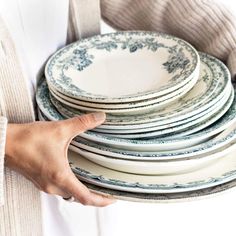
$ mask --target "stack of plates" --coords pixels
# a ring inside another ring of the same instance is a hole
[[[207,54],[198,52],[188,43],[176,37],[158,33],[137,31],[139,32],[122,32],[92,37],[72,44],[56,52],[49,60],[45,69],[45,79],[40,82],[37,91],[37,101],[39,108],[39,119],[44,120],[61,120],[91,112],[101,111],[106,112],[107,116],[106,122],[93,130],[81,134],[72,141],[70,148],[73,152],[69,154],[72,169],[80,179],[95,191],[112,194],[124,198],[158,200],[162,194],[168,194],[162,199],[186,197],[185,193],[201,191],[205,193],[214,186],[219,186],[232,180],[236,177],[236,161],[231,154],[236,147],[236,130],[217,136],[236,121],[236,101],[234,97],[235,92],[231,83],[229,71],[221,61]]]

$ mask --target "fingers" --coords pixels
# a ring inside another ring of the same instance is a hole
[[[67,125],[66,127],[69,136],[73,138],[74,137],[79,134],[84,132],[84,131],[92,129],[100,125],[105,121],[106,117],[105,113],[101,112],[96,112],[98,113],[92,113],[76,117],[62,121]]]
[[[99,207],[103,207],[111,204],[115,202],[115,199],[106,197],[95,193],[93,193],[75,177],[75,176],[72,171],[71,174],[71,175],[66,178],[64,182],[60,184],[60,186],[64,191],[69,193],[79,202],[84,205],[89,205]]]

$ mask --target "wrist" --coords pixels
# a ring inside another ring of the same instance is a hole
[[[17,135],[19,127],[19,125],[15,124],[8,124],[7,127],[6,139],[5,150],[5,156],[6,154],[5,162],[6,166],[9,166],[11,162],[12,159],[14,159],[16,150],[17,148]]]

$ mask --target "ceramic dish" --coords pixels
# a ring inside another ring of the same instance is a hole
[[[104,134],[100,131],[99,134],[104,135],[111,137],[113,137],[125,139],[138,139],[143,138],[162,137],[166,137],[171,136],[171,138],[176,137],[188,135],[190,135],[205,128],[205,127],[209,126],[219,119],[227,112],[233,101],[234,97],[234,90],[232,89],[231,95],[227,102],[220,105],[223,105],[220,109],[214,112],[211,116],[206,119],[203,117],[199,118],[198,121],[194,122],[190,122],[174,127],[164,129],[155,131],[134,133],[128,133],[118,134],[120,133],[112,134],[108,133]],[[229,92],[226,97],[227,99],[230,94]]]
[[[234,151],[236,147],[235,142],[232,146],[222,151],[229,154],[226,155],[222,154],[224,158],[220,158],[210,165],[193,172],[183,174],[158,176],[139,175],[120,172],[103,167],[88,160],[75,153],[70,153],[69,157],[69,161],[73,170],[78,176],[82,180],[95,185],[107,188],[128,192],[151,193],[173,193],[189,191],[194,191],[200,189],[212,187],[236,179],[236,160],[235,156],[229,153]],[[220,155],[217,151],[215,155]]]
[[[180,132],[183,130],[186,131],[186,129],[190,130],[191,132],[195,132],[195,127],[199,124],[203,124],[208,125],[215,121],[218,118],[224,114],[231,105],[233,101],[234,94],[234,90],[232,92],[230,100],[229,97],[230,93],[226,94],[227,95],[220,100],[217,104],[218,105],[213,107],[216,109],[207,110],[207,112],[202,112],[200,117],[190,121],[187,118],[185,123],[179,124],[178,123],[178,122],[173,123],[164,125],[160,125],[145,128],[127,129],[120,130],[109,128],[111,129],[104,129],[101,127],[96,128],[92,131],[95,131],[102,134],[114,136],[122,138],[144,138],[169,134],[175,132],[175,133]]]
[[[133,102],[123,103],[101,103],[89,102],[71,98],[71,97],[66,96],[58,91],[51,87],[49,87],[49,90],[63,101],[63,100],[67,102],[68,103],[76,104],[82,107],[87,107],[99,109],[121,109],[133,108],[143,106],[151,105],[155,103],[159,103],[160,104],[166,101],[171,101],[176,96],[177,96],[176,100],[180,95],[178,94],[183,94],[189,92],[194,86],[196,84],[199,77],[199,71],[198,74],[194,75],[193,79],[192,79],[187,83],[178,89],[174,91],[163,96],[156,97],[148,99]]]
[[[155,138],[147,140],[134,140],[114,138],[102,136],[93,132],[88,131],[80,135],[86,139],[117,148],[136,151],[150,151],[169,150],[173,150],[191,146],[195,145],[202,142],[219,133],[228,127],[236,121],[236,101],[235,98],[232,105],[226,114],[220,119],[209,127],[208,127],[201,131],[194,134],[188,136],[170,139],[166,138]],[[54,120],[52,121],[60,120],[64,120],[64,117],[60,115],[51,102],[49,98],[49,94],[45,93],[45,89],[41,89],[43,88],[42,86],[40,90],[39,88],[36,93],[36,98],[38,106],[44,117],[48,120]]]
[[[78,137],[72,143],[73,145],[93,153],[100,154],[111,158],[120,159],[134,160],[157,161],[164,161],[180,159],[187,158],[198,158],[199,155],[206,154],[217,149],[222,147],[233,141],[236,137],[235,130],[223,137],[219,140],[211,139],[200,144],[186,148],[183,148],[175,150],[161,150],[153,152],[149,151],[131,151],[108,147],[104,145],[94,143],[87,140],[82,139]]]
[[[218,102],[211,107],[200,113],[185,119],[177,121],[172,123],[164,124],[159,125],[158,121],[154,122],[150,122],[142,124],[132,125],[118,125],[106,124],[106,122],[93,130],[95,130],[100,131],[106,134],[108,130],[112,130],[113,133],[119,133],[119,132],[123,133],[130,132],[134,130],[147,129],[151,128],[149,129],[155,128],[153,129],[157,130],[174,127],[180,125],[185,124],[189,122],[194,121],[201,117],[207,116],[213,113],[218,107]],[[67,119],[72,117],[79,116],[78,115],[71,113],[67,110],[65,111],[61,106],[57,100],[52,96],[50,96],[50,99],[60,114]],[[219,102],[220,103],[222,102],[222,98]]]
[[[202,84],[200,88],[198,83],[188,94],[188,95],[181,99],[176,101],[173,105],[168,106],[160,111],[148,114],[135,116],[135,115],[120,116],[116,114],[116,115],[107,114],[106,125],[114,125],[118,126],[129,125],[135,125],[156,122],[160,125],[172,123],[177,121],[186,119],[195,115],[207,109],[217,103],[221,99],[225,92],[230,86],[230,82],[231,78],[228,70],[223,63],[213,57],[206,54],[201,54],[201,61],[211,69],[204,69],[203,78],[206,78],[202,81],[213,81],[209,83]],[[85,113],[63,105],[58,102],[57,105],[58,110],[62,112],[67,118],[75,115],[73,114],[80,115]],[[39,89],[45,89],[45,94],[49,91],[44,87],[48,85],[46,85],[43,83]]]
[[[60,97],[51,90],[50,93],[53,96],[59,101],[65,105],[69,107],[83,111],[92,112],[98,112],[100,111],[115,115],[117,114],[120,115],[136,115],[148,113],[154,111],[156,111],[177,100],[184,96],[188,91],[192,89],[192,88],[196,83],[198,79],[198,77],[195,78],[195,79],[191,81],[189,85],[182,91],[181,91],[176,95],[165,100],[152,103],[153,104],[139,106],[131,108],[124,108],[115,109],[117,108],[111,109],[113,108],[108,109],[96,108],[83,106],[78,104],[76,104],[66,101]]]
[[[137,160],[132,160],[112,158],[110,157],[84,150],[73,145],[70,145],[70,150],[75,152],[89,160],[104,167],[112,169],[117,171],[135,174],[144,175],[175,175],[188,172],[197,170],[215,162],[220,158],[224,157],[229,151],[232,151],[232,144],[227,144],[223,148],[219,148],[211,152],[204,154],[200,155],[196,158],[182,159],[174,159],[170,161],[149,161]],[[235,143],[233,151],[236,149],[236,145]],[[235,133],[233,139],[235,142]]]
[[[81,181],[84,185],[88,187],[92,192],[106,196],[112,196],[117,199],[122,200],[135,202],[150,203],[171,203],[191,201],[199,200],[209,198],[215,197],[224,193],[225,192],[233,191],[236,185],[236,180],[232,180],[232,181],[227,182],[216,186],[188,192],[170,193],[160,193],[156,194],[136,193],[129,192],[110,189],[99,186]]]
[[[183,40],[172,36],[160,33],[139,31],[127,32],[127,31],[96,36],[78,41],[65,47],[54,54],[49,60],[45,69],[45,74],[48,82],[51,87],[65,95],[87,101],[111,103],[115,103],[135,101],[160,96],[171,92],[181,87],[190,80],[195,72],[199,70],[199,57],[197,51],[189,44]],[[94,83],[97,78],[99,78],[99,82]]]

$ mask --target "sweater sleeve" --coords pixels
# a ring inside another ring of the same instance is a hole
[[[4,197],[3,186],[4,168],[4,164],[5,146],[6,135],[7,125],[7,119],[5,117],[1,117],[0,115],[0,206],[3,205],[3,199],[4,201],[3,195]]]
[[[163,32],[177,36],[184,39],[192,44],[200,51],[204,51],[217,57],[227,64],[232,74],[232,78],[236,79],[236,17],[223,5],[214,0],[149,0],[145,1],[135,0],[101,0],[101,9],[102,15],[105,21],[116,29],[125,30],[147,30]]]

